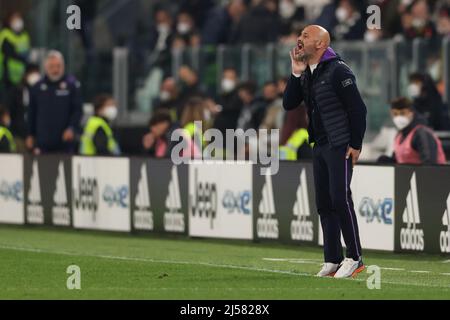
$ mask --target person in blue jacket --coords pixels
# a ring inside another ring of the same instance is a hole
[[[367,109],[356,85],[356,79],[352,71],[330,46],[330,36],[327,30],[317,25],[311,25],[306,27],[298,38],[297,46],[291,51],[292,74],[288,82],[283,99],[283,108],[290,110],[298,107],[302,102],[306,104],[310,121],[308,131],[310,143],[314,143],[313,154],[313,166],[317,209],[320,217],[324,241],[324,264],[317,276],[333,276],[337,278],[351,277],[364,269],[357,220],[354,208],[350,186],[353,168],[359,157],[366,128]],[[341,232],[344,238],[347,249],[345,260],[342,253]]]
[[[50,51],[45,60],[45,77],[30,89],[30,100],[28,118],[28,124],[29,134],[26,140],[26,144],[27,148],[35,153],[72,153],[76,151],[76,138],[80,132],[80,122],[82,114],[82,99],[80,85],[76,78],[65,73],[65,66],[64,59],[61,53],[57,51]]]

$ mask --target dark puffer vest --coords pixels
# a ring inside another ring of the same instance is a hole
[[[348,113],[335,91],[331,78],[336,67],[341,64],[345,64],[336,54],[334,57],[321,61],[312,75],[310,71],[304,72],[301,77],[304,101],[307,106],[309,119],[312,119],[312,112],[315,108],[319,113],[330,144],[335,147],[349,144],[351,135]],[[310,136],[314,141],[314,134],[311,120],[308,129]]]

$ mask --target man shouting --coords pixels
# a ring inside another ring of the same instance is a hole
[[[330,46],[330,34],[323,28],[315,24],[306,27],[298,38],[297,45],[290,53],[292,65],[292,74],[288,82],[283,99],[284,109],[289,110],[298,107],[303,100],[308,107],[310,144],[314,142],[313,157],[316,203],[323,231],[324,245],[324,264],[317,276],[333,276],[337,278],[352,277],[364,270],[357,220],[354,208],[350,186],[353,168],[359,157],[366,128],[366,118],[367,110],[356,85],[355,75]],[[341,241],[341,230],[347,248],[345,260]]]

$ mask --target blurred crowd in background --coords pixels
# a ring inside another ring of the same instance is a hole
[[[112,46],[120,45],[129,49],[137,65],[157,67],[161,74],[158,95],[152,98],[147,132],[140,139],[142,153],[158,157],[169,157],[171,148],[170,133],[177,128],[183,128],[187,136],[193,139],[196,131],[192,126],[195,121],[202,121],[203,129],[216,128],[225,134],[226,129],[280,129],[280,145],[284,146],[282,158],[289,160],[308,158],[310,154],[306,130],[308,120],[305,108],[301,107],[286,113],[282,106],[282,98],[287,78],[281,77],[258,86],[256,79],[241,79],[239,69],[229,64],[223,70],[217,92],[206,89],[198,72],[186,64],[173,70],[173,51],[206,46],[276,43],[293,47],[303,27],[308,24],[318,24],[329,30],[333,40],[358,40],[373,42],[396,38],[410,39],[421,38],[437,41],[450,35],[450,0],[387,0],[369,1],[347,0],[234,0],[224,1],[204,0],[150,1],[151,16],[135,20],[131,27],[127,22],[126,10],[122,17],[124,22],[119,21],[111,28]],[[60,52],[51,51],[43,62],[30,55],[34,40],[29,36],[25,16],[22,12],[10,9],[9,12],[1,11],[0,52],[0,120],[3,127],[9,128],[10,133],[0,133],[0,150],[41,153],[55,152],[116,155],[122,153],[112,130],[119,106],[110,93],[100,91],[93,97],[83,96],[83,81],[65,72],[64,56]],[[422,70],[409,76],[408,96],[422,123],[437,131],[450,130],[447,105],[443,101],[442,79],[435,70]],[[92,26],[99,9],[95,1],[72,1],[80,6],[83,17],[79,38],[85,51],[87,65],[99,38]],[[366,7],[376,3],[381,9],[381,29],[368,30]],[[83,102],[93,104],[93,114],[83,118]]]
[[[370,42],[397,37],[403,37],[407,39],[418,37],[430,38],[450,35],[450,3],[445,0],[317,0],[313,1],[301,0],[180,0],[178,1],[152,1],[152,16],[137,20],[125,38],[125,32],[112,31],[119,45],[125,44],[136,50],[149,49],[160,51],[188,46],[192,47],[211,44],[240,44],[291,43],[295,42],[298,34],[305,24],[318,24],[330,31],[333,40],[364,40]],[[77,0],[73,2],[79,5],[86,16],[85,21],[86,28],[82,28],[83,43],[88,48],[94,45],[92,30],[88,25],[97,13],[96,1]],[[367,30],[366,23],[368,16],[365,9],[372,4],[377,4],[381,10],[381,29]],[[118,24],[117,29],[122,30],[123,26]]]

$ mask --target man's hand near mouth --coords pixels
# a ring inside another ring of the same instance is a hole
[[[307,65],[301,58],[300,54],[303,49],[303,45],[301,44],[297,44],[297,46],[290,51],[291,62],[292,68],[292,74],[297,77],[298,77],[306,70],[307,66]]]

